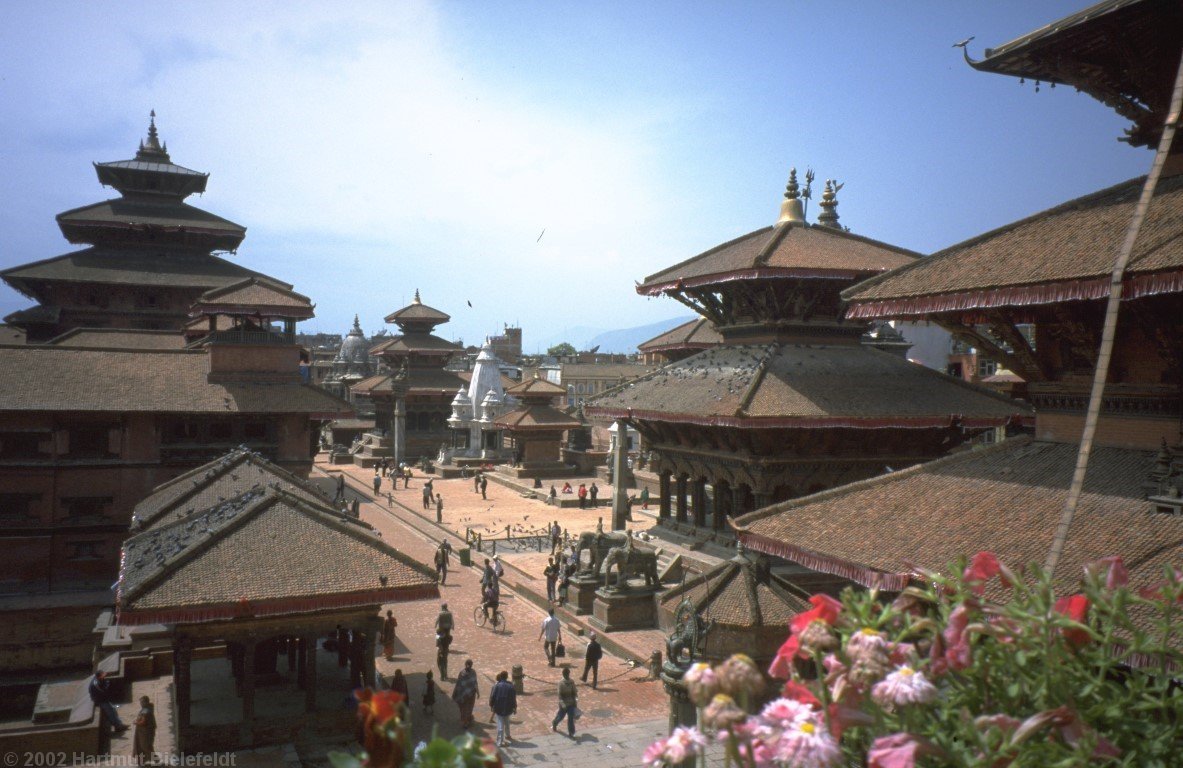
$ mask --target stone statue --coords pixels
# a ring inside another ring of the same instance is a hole
[[[610,549],[604,557],[602,566],[605,577],[605,587],[621,591],[628,588],[628,579],[634,576],[640,576],[644,578],[646,586],[656,586],[659,582],[657,570],[657,559],[661,550],[642,550],[635,548],[631,530],[623,545]],[[616,580],[612,581],[613,566],[616,566]]]
[[[699,657],[702,642],[714,625],[714,620],[704,621],[687,595],[679,604],[674,615],[674,628],[666,641],[667,659],[670,664],[680,667],[687,667]],[[688,658],[683,662],[682,655],[683,651],[688,652]]]
[[[611,548],[625,544],[625,535],[620,532],[613,532],[603,533],[602,528],[596,532],[584,532],[580,534],[576,546],[576,558],[580,566],[580,572],[585,575],[598,574],[604,557]],[[590,552],[590,564],[586,569],[582,565],[582,553],[585,549]]]

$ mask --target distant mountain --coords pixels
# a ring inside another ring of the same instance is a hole
[[[529,353],[536,354],[543,353],[549,348],[564,342],[571,343],[578,351],[586,348],[583,344],[586,340],[606,332],[606,329],[586,326],[573,326],[564,328],[560,331],[531,343],[528,348],[533,350]]]
[[[691,320],[695,316],[683,316],[646,325],[603,332],[587,340],[581,345],[576,345],[579,350],[589,350],[597,346],[600,352],[611,353],[636,353],[638,345],[660,334]]]

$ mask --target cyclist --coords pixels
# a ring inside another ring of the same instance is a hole
[[[499,606],[499,589],[496,581],[494,581],[485,588],[482,605],[486,619],[495,618],[497,615],[497,610]]]

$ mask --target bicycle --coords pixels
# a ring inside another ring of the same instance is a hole
[[[507,621],[504,613],[498,608],[493,611],[492,619],[492,630],[503,634],[507,632]],[[479,605],[474,608],[474,621],[478,627],[484,627],[490,619],[485,613],[483,605]]]

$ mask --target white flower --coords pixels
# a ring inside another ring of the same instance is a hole
[[[764,707],[759,716],[756,732],[761,738],[770,739],[779,732],[796,728],[803,722],[814,719],[815,712],[809,705],[793,700],[785,698],[781,698],[771,702]]]
[[[841,760],[841,752],[837,743],[827,731],[814,719],[798,722],[794,727],[783,731],[773,749],[774,759],[788,768],[827,768],[838,765]]]
[[[871,694],[873,700],[886,709],[891,710],[895,707],[910,704],[931,702],[936,698],[938,691],[923,673],[905,665],[898,668],[872,687]]]

